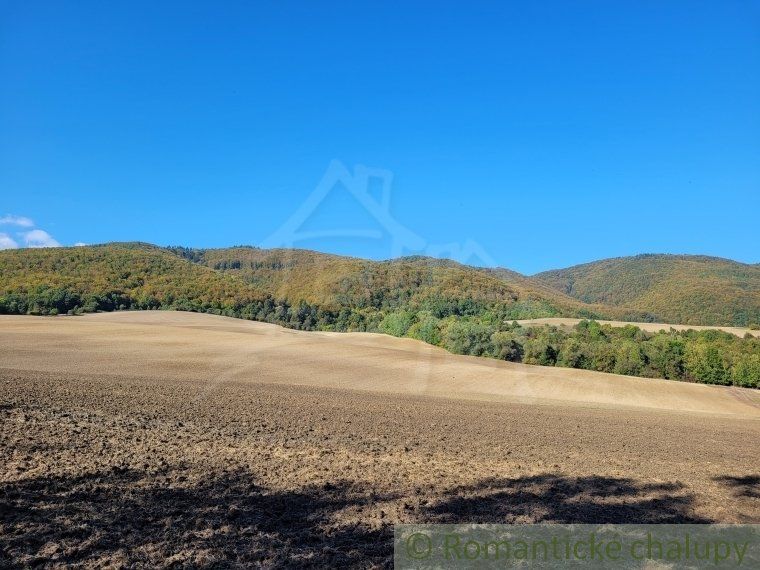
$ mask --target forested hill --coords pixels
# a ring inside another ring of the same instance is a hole
[[[451,261],[415,256],[380,262],[294,249],[264,250],[252,247],[213,249],[166,248],[140,243],[118,243],[87,247],[9,250],[0,252],[0,312],[41,314],[102,310],[168,308],[194,310],[270,321],[300,328],[320,328],[332,330],[379,330],[382,322],[399,312],[402,321],[416,320],[418,314],[443,318],[465,316],[493,321],[556,316],[606,318],[635,321],[660,321],[683,324],[744,326],[760,323],[760,265],[749,265],[723,259],[700,256],[650,255],[605,260],[527,277],[509,270],[474,268]]]
[[[177,254],[215,270],[236,275],[275,298],[306,302],[335,310],[346,307],[359,308],[372,308],[385,311],[399,309],[424,309],[445,315],[453,311],[476,313],[487,307],[497,308],[507,319],[526,314],[576,314],[584,317],[610,314],[606,307],[585,304],[540,283],[532,282],[519,274],[503,270],[504,274],[463,265],[453,261],[416,256],[380,262],[295,249],[276,249],[266,250],[250,247],[234,247],[222,249],[194,250],[183,248],[170,248]]]
[[[142,243],[119,243],[85,247],[7,250],[0,252],[0,313],[60,314],[103,310],[167,308],[207,312],[268,321],[304,329],[347,330],[383,330],[383,324],[397,319],[413,322],[422,314],[438,319],[466,316],[495,322],[545,316],[609,317],[603,308],[590,306],[540,285],[533,289],[524,282],[511,283],[482,271],[452,262],[419,258],[406,258],[389,262],[377,262],[297,250],[262,250],[254,248],[233,248],[217,250],[194,250],[183,248],[164,248]]]
[[[173,308],[191,310],[221,310],[244,306],[264,298],[263,294],[234,276],[220,273],[182,259],[161,248],[147,244],[125,243],[69,248],[20,249],[0,251],[0,312],[8,313],[53,314],[72,312],[92,312],[102,310]]]
[[[727,325],[744,326],[760,323],[760,265],[745,264],[721,258],[703,256],[647,254],[642,255],[609,259],[537,274],[533,278],[561,292],[588,303],[598,303],[653,313],[666,322],[699,325]]]

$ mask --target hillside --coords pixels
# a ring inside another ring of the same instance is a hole
[[[539,273],[533,279],[584,302],[603,304],[651,313],[656,319],[671,323],[706,325],[744,326],[760,323],[760,266],[745,264],[725,259],[703,256],[649,254],[603,260],[567,268]]]
[[[56,314],[70,312],[91,312],[102,310],[171,308],[229,314],[251,303],[260,302],[265,296],[234,276],[222,274],[179,258],[160,248],[147,244],[125,243],[71,248],[20,249],[0,251],[0,313]]]
[[[207,312],[268,321],[304,329],[351,330],[376,330],[389,313],[427,311],[439,318],[451,316],[485,316],[500,320],[557,316],[604,316],[604,312],[541,285],[534,287],[524,281],[510,282],[457,263],[426,258],[405,258],[388,262],[378,262],[298,250],[264,250],[246,247],[211,250],[193,250],[185,248],[164,248],[142,243],[115,243],[88,247],[5,250],[0,252],[0,312],[13,313],[49,314],[103,310],[168,308]]]
[[[303,301],[331,310],[340,310],[347,307],[363,310],[427,310],[442,316],[453,314],[478,314],[492,309],[509,320],[524,315],[548,316],[570,314],[587,317],[605,314],[607,307],[587,305],[540,283],[535,283],[515,273],[509,278],[452,261],[416,256],[381,262],[295,249],[275,249],[267,250],[251,247],[234,247],[222,249],[194,250],[183,248],[169,248],[177,254],[215,270],[234,274],[275,298],[298,302]]]

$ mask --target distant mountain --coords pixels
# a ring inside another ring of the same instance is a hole
[[[613,258],[537,274],[531,278],[586,303],[596,303],[652,313],[657,319],[672,323],[703,325],[728,325],[743,326],[760,322],[760,264],[752,265],[715,257],[687,255],[645,254],[631,257]]]
[[[390,313],[431,315],[437,319],[467,315],[489,322],[554,316],[615,319],[636,321],[655,320],[684,324],[743,326],[760,322],[760,266],[701,256],[649,255],[605,260],[527,277],[506,269],[473,268],[453,261],[416,256],[386,261],[374,261],[295,249],[262,249],[244,246],[220,249],[165,248],[143,243],[116,243],[85,247],[7,250],[0,252],[0,312],[41,314],[101,310],[166,308],[194,310],[270,321],[298,328],[338,330],[376,330]]]
[[[405,257],[387,261],[374,261],[295,249],[262,249],[251,247],[235,247],[223,249],[193,250],[183,248],[168,248],[185,258],[215,270],[233,274],[274,298],[303,301],[333,310],[347,308],[385,310],[426,308],[445,312],[447,307],[460,307],[456,311],[479,311],[494,309],[509,318],[522,318],[528,314],[592,316],[607,314],[605,307],[588,305],[515,273],[503,269],[501,273],[468,266],[452,261],[419,256]]]
[[[184,308],[191,310],[221,309],[244,305],[264,298],[263,294],[234,276],[221,273],[182,259],[162,248],[143,243],[119,243],[93,246],[66,248],[23,249],[0,251],[0,312],[48,314],[52,310],[56,312],[110,310],[136,308],[147,309],[163,307]]]
[[[168,308],[208,312],[275,322],[296,328],[338,330],[376,330],[389,313],[416,314],[421,311],[439,318],[467,316],[503,321],[546,316],[610,317],[603,307],[588,305],[524,278],[502,276],[446,260],[415,257],[379,262],[299,250],[265,250],[249,247],[201,250],[178,247],[164,248],[142,243],[117,243],[86,247],[7,250],[0,252],[0,312],[42,314],[104,310]]]

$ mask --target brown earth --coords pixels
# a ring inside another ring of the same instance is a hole
[[[0,331],[0,565],[259,565],[373,566],[390,564],[392,525],[397,522],[760,522],[760,410],[756,391],[633,378],[572,370],[524,366],[452,355],[414,341],[380,335],[303,333],[258,323],[185,313],[148,312],[106,314],[67,318],[1,317]]]

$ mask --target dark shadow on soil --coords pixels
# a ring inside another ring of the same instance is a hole
[[[388,554],[387,535],[360,526],[336,527],[330,524],[330,516],[348,506],[370,502],[369,493],[342,483],[303,489],[297,492],[272,492],[258,486],[249,473],[235,472],[182,487],[142,486],[142,473],[126,472],[100,473],[69,479],[44,478],[2,485],[0,495],[0,559],[19,561],[21,555],[27,563],[35,564],[53,560],[67,563],[110,560],[118,565],[134,563],[151,566],[162,564],[173,556],[177,565],[260,565],[351,566],[366,560],[383,560]]]
[[[714,478],[714,480],[723,484],[732,489],[736,497],[741,497],[760,498],[760,475],[749,475],[745,476],[723,476]]]
[[[399,508],[399,519],[373,525],[340,515],[343,509],[360,506],[371,508],[376,501],[404,503],[412,497],[373,494],[373,490],[345,482],[303,488],[297,491],[276,491],[260,487],[249,472],[235,471],[193,482],[180,480],[169,485],[134,471],[110,471],[69,478],[38,478],[0,485],[0,564],[38,565],[46,562],[154,566],[173,562],[177,566],[209,566],[262,565],[269,566],[362,567],[392,564],[392,522],[600,522],[634,522],[638,523],[709,522],[691,515],[691,496],[681,485],[637,483],[630,479],[595,477],[574,478],[551,474],[510,479],[488,479],[473,486],[442,489],[438,495],[426,498],[410,511]]]
[[[693,515],[693,497],[681,483],[638,483],[632,479],[593,476],[587,477],[567,477],[554,474],[543,474],[513,479],[491,479],[482,481],[475,485],[450,490],[451,497],[429,507],[427,522],[452,523],[467,521],[482,523],[636,523],[640,524],[679,523],[706,523],[711,521]]]

